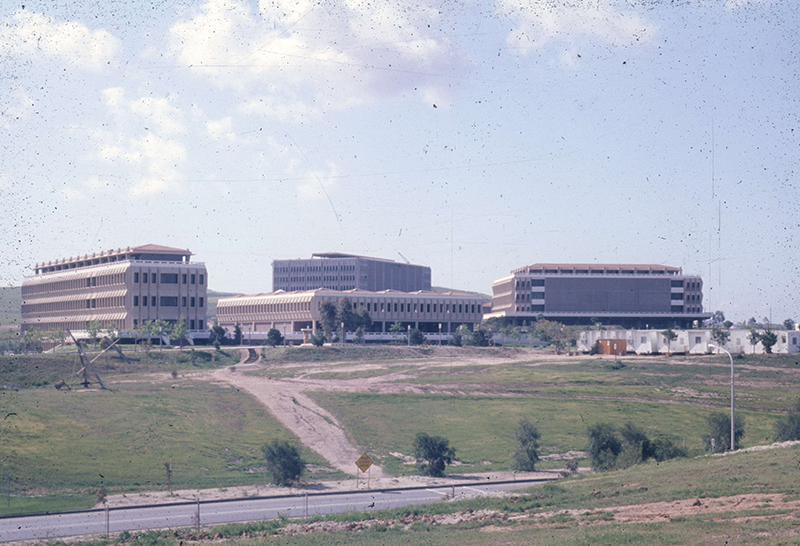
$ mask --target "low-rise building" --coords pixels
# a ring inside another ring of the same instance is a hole
[[[36,264],[33,275],[24,279],[22,287],[22,330],[69,331],[83,335],[89,323],[96,322],[104,329],[114,329],[124,334],[132,334],[143,322],[160,319],[172,324],[183,317],[191,335],[206,333],[207,272],[204,264],[190,261],[192,254],[189,250],[150,244],[142,246],[111,250]]]
[[[688,330],[673,330],[677,337],[669,343],[662,330],[591,330],[580,332],[577,341],[577,351],[589,352],[594,344],[602,340],[624,340],[628,346],[626,352],[640,354],[663,354],[672,353],[695,354],[710,354],[716,350],[710,345],[714,343],[711,329],[692,329]],[[755,344],[751,342],[750,329],[738,328],[729,330],[729,339],[722,347],[732,354],[764,354],[764,349],[760,341]],[[800,352],[800,330],[774,330],[778,341],[772,348],[772,352],[778,354],[794,354]]]
[[[460,292],[437,293],[424,291],[406,292],[391,290],[378,291],[317,289],[313,290],[288,292],[278,291],[273,293],[220,298],[217,305],[217,320],[219,325],[230,330],[238,323],[247,340],[260,340],[265,338],[268,331],[273,328],[278,330],[290,341],[297,342],[303,339],[302,330],[320,330],[320,305],[326,301],[337,304],[341,299],[348,297],[354,309],[366,309],[372,320],[372,325],[366,333],[367,339],[375,341],[387,341],[392,339],[389,332],[393,323],[400,322],[405,328],[416,328],[425,333],[431,339],[438,339],[440,334],[446,340],[461,324],[472,330],[481,324],[483,298],[479,295]]]

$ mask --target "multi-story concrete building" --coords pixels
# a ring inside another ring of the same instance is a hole
[[[337,290],[365,290],[370,291],[395,290],[403,292],[431,291],[431,271],[429,267],[391,261],[383,259],[338,253],[316,253],[309,259],[277,260],[273,262],[273,291],[283,290],[287,291],[310,290],[321,288]]]
[[[206,328],[206,302],[207,272],[204,264],[189,261],[192,253],[188,250],[149,244],[143,246],[112,250],[36,264],[34,275],[25,279],[22,286],[22,330],[68,330],[82,333],[90,322],[97,321],[106,329],[113,328],[121,332],[134,332],[144,321],[160,319],[173,323],[183,317],[190,332],[204,332]]]
[[[511,274],[494,282],[491,312],[485,318],[495,317],[504,318],[517,325],[527,321],[534,321],[538,316],[568,324],[588,324],[594,319],[605,323],[641,328],[658,328],[675,326],[688,327],[694,322],[710,318],[711,314],[703,311],[702,279],[695,275],[683,275],[681,268],[660,265],[600,264],[548,264],[538,263],[514,270]]]
[[[301,341],[303,329],[316,330],[320,328],[320,304],[325,301],[337,303],[344,297],[348,297],[355,309],[363,308],[368,312],[373,322],[367,336],[369,340],[386,341],[392,339],[388,333],[392,324],[398,321],[406,328],[416,328],[438,340],[439,332],[447,339],[462,324],[472,330],[480,325],[482,318],[482,307],[483,299],[480,295],[458,292],[437,293],[420,291],[408,293],[391,290],[376,292],[357,290],[340,291],[327,289],[289,292],[279,291],[274,293],[220,298],[217,305],[217,320],[220,326],[231,329],[238,323],[248,340],[264,339],[271,328],[276,328],[291,341]]]

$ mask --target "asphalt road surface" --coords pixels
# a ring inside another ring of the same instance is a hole
[[[386,490],[366,490],[351,492],[303,494],[293,496],[238,499],[221,501],[193,502],[188,499],[176,504],[93,510],[0,518],[0,542],[40,539],[52,539],[71,536],[166,528],[192,527],[199,524],[204,526],[236,522],[265,520],[280,517],[302,517],[353,511],[370,511],[431,502],[450,497],[467,497],[522,488],[549,480],[540,480],[505,482],[483,482],[422,488]]]

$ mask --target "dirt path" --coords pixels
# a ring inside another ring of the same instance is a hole
[[[270,409],[277,419],[297,436],[303,444],[323,456],[334,467],[348,474],[354,474],[357,470],[355,462],[363,452],[351,444],[345,435],[344,430],[335,417],[303,393],[310,388],[324,388],[322,383],[284,379],[275,379],[245,375],[244,372],[260,369],[258,365],[250,364],[243,366],[237,366],[235,370],[227,368],[213,372],[214,378],[231,384],[249,393]],[[379,479],[387,477],[379,466],[374,465],[370,470],[371,477]]]

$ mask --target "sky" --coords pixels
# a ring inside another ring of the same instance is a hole
[[[795,0],[439,0],[406,1],[328,0],[108,0],[53,2],[3,0],[0,9],[0,286],[19,286],[37,262],[151,243],[190,249],[208,268],[210,290],[247,293],[270,292],[273,259],[307,258],[314,252],[347,252],[431,266],[433,285],[489,293],[494,280],[523,265],[541,262],[666,264],[703,277],[706,311],[722,310],[730,320],[800,318],[800,193],[800,7]]]

